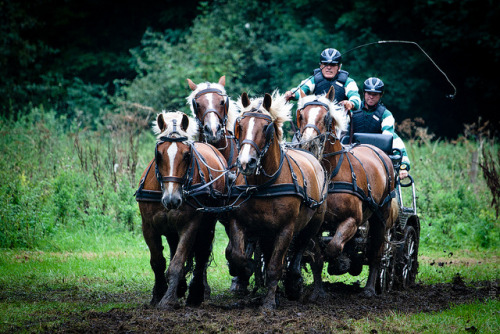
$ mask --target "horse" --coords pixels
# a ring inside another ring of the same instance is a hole
[[[192,113],[195,118],[199,128],[200,137],[199,140],[210,144],[217,148],[224,156],[229,166],[233,166],[236,161],[237,153],[237,148],[235,139],[231,132],[233,130],[235,121],[238,116],[238,112],[235,102],[230,99],[225,90],[225,76],[221,76],[218,83],[205,82],[196,84],[188,78],[187,81],[189,87],[192,91],[186,99]]]
[[[261,306],[263,310],[273,309],[277,307],[277,286],[285,267],[285,292],[289,299],[299,299],[302,291],[301,258],[312,236],[317,235],[325,213],[326,183],[326,175],[318,160],[308,152],[284,148],[280,143],[283,137],[282,123],[290,118],[291,104],[287,103],[285,97],[276,91],[271,95],[266,93],[264,97],[250,99],[246,93],[242,94],[237,102],[241,110],[241,115],[235,124],[234,133],[240,148],[237,160],[238,174],[234,183],[229,189],[229,196],[233,200],[229,223],[232,251],[226,254],[230,267],[230,274],[245,279],[250,277],[256,266],[245,251],[247,239],[256,238],[263,252],[265,267],[267,291]],[[286,256],[288,265],[284,266]]]
[[[192,92],[186,98],[188,104],[192,113],[195,117],[199,130],[200,136],[200,140],[209,143],[219,150],[225,158],[231,171],[230,178],[236,170],[236,159],[238,155],[238,148],[233,132],[235,121],[239,115],[238,109],[236,104],[227,94],[225,88],[226,77],[222,75],[217,83],[209,82],[204,82],[196,84],[190,79],[187,79],[188,85]],[[233,277],[230,290],[237,294],[244,295],[248,293],[246,280],[241,280],[237,277]],[[247,242],[247,253],[255,253],[256,260],[259,261],[260,254],[260,250],[255,242]],[[227,219],[225,214],[221,214],[219,218],[229,238],[229,232]],[[255,275],[256,286],[261,286],[263,281],[261,272],[256,272]],[[232,246],[229,242],[225,252],[230,254]]]
[[[345,110],[334,101],[335,92],[333,87],[325,94],[320,96],[306,95],[301,91],[297,109],[296,117],[301,147],[312,152],[321,162],[328,174],[330,181],[327,200],[327,209],[322,229],[332,235],[324,250],[330,264],[328,272],[332,274],[341,274],[348,272],[358,276],[363,266],[361,262],[350,263],[351,259],[347,258],[343,252],[347,244],[355,235],[360,227],[368,221],[369,243],[367,253],[369,268],[369,276],[363,291],[364,295],[369,297],[375,295],[375,287],[386,233],[394,224],[397,214],[397,202],[394,198],[395,177],[393,165],[390,159],[383,151],[372,145],[360,145],[345,149],[338,138],[346,126],[343,114]],[[324,258],[320,255],[316,255],[313,271],[322,271]],[[325,293],[321,288],[311,298],[316,299]]]
[[[186,276],[194,258],[195,264],[186,304],[194,306],[200,305],[205,300],[205,292],[209,288],[206,282],[206,269],[211,252],[217,215],[210,209],[217,205],[220,197],[226,190],[226,162],[222,154],[209,144],[193,141],[197,136],[197,128],[194,120],[181,112],[160,112],[153,124],[153,130],[157,135],[154,157],[142,175],[136,196],[141,214],[143,235],[150,251],[150,263],[155,276],[155,282],[152,294],[151,304],[163,308],[176,308],[180,306],[178,299],[184,296],[187,289]],[[166,261],[163,255],[162,236],[166,237],[170,252],[170,262],[166,273]]]

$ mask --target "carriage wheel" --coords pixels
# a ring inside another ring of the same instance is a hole
[[[394,250],[393,246],[391,244],[393,237],[393,231],[389,230],[386,234],[386,241],[384,241],[384,249],[380,264],[378,277],[377,278],[375,288],[376,286],[376,294],[383,294],[388,292],[392,290],[394,282],[395,267]]]
[[[419,242],[417,233],[412,226],[407,226],[404,231],[404,237],[402,246],[398,250],[398,259],[396,267],[396,274],[398,278],[399,282],[399,286],[404,289],[414,285],[416,277],[418,270],[418,252]]]

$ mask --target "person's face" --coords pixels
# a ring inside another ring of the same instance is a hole
[[[364,93],[365,104],[370,107],[372,107],[379,103],[380,100],[382,95],[381,93],[367,92]]]
[[[322,63],[320,66],[323,76],[327,79],[333,79],[337,74],[339,70],[339,64],[327,64]]]

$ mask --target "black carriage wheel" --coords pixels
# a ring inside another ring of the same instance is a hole
[[[394,248],[391,243],[393,238],[393,231],[390,229],[386,235],[386,239],[384,242],[384,249],[379,268],[379,271],[375,285],[377,294],[383,294],[391,291],[393,289],[395,269]]]
[[[403,243],[399,249],[398,259],[396,269],[396,271],[399,281],[401,289],[405,289],[413,285],[414,285],[416,277],[418,270],[418,252],[419,242],[417,233],[412,226],[407,226],[404,231]]]

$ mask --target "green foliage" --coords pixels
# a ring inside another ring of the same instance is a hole
[[[52,239],[69,231],[77,231],[81,229],[94,233],[137,232],[140,219],[133,194],[137,178],[135,166],[138,158],[139,141],[143,136],[138,136],[125,124],[120,125],[116,119],[109,118],[101,121],[107,123],[105,129],[88,133],[72,132],[65,117],[56,116],[55,112],[41,109],[34,109],[31,113],[17,121],[4,120],[0,121],[0,139],[2,159],[0,159],[0,177],[5,181],[0,184],[0,199],[3,204],[0,209],[0,248],[29,248],[46,247],[58,249],[57,242]],[[106,130],[118,125],[113,131]]]
[[[484,179],[480,176],[471,178],[471,170],[473,162],[473,152],[480,149],[476,142],[463,142],[454,144],[447,142],[439,141],[433,142],[427,141],[420,144],[416,142],[407,146],[412,164],[412,169],[411,173],[417,182],[418,206],[418,211],[422,221],[421,242],[423,246],[435,249],[464,248],[494,248],[499,246],[500,240],[500,230],[494,211],[491,207],[491,195],[488,191]]]

